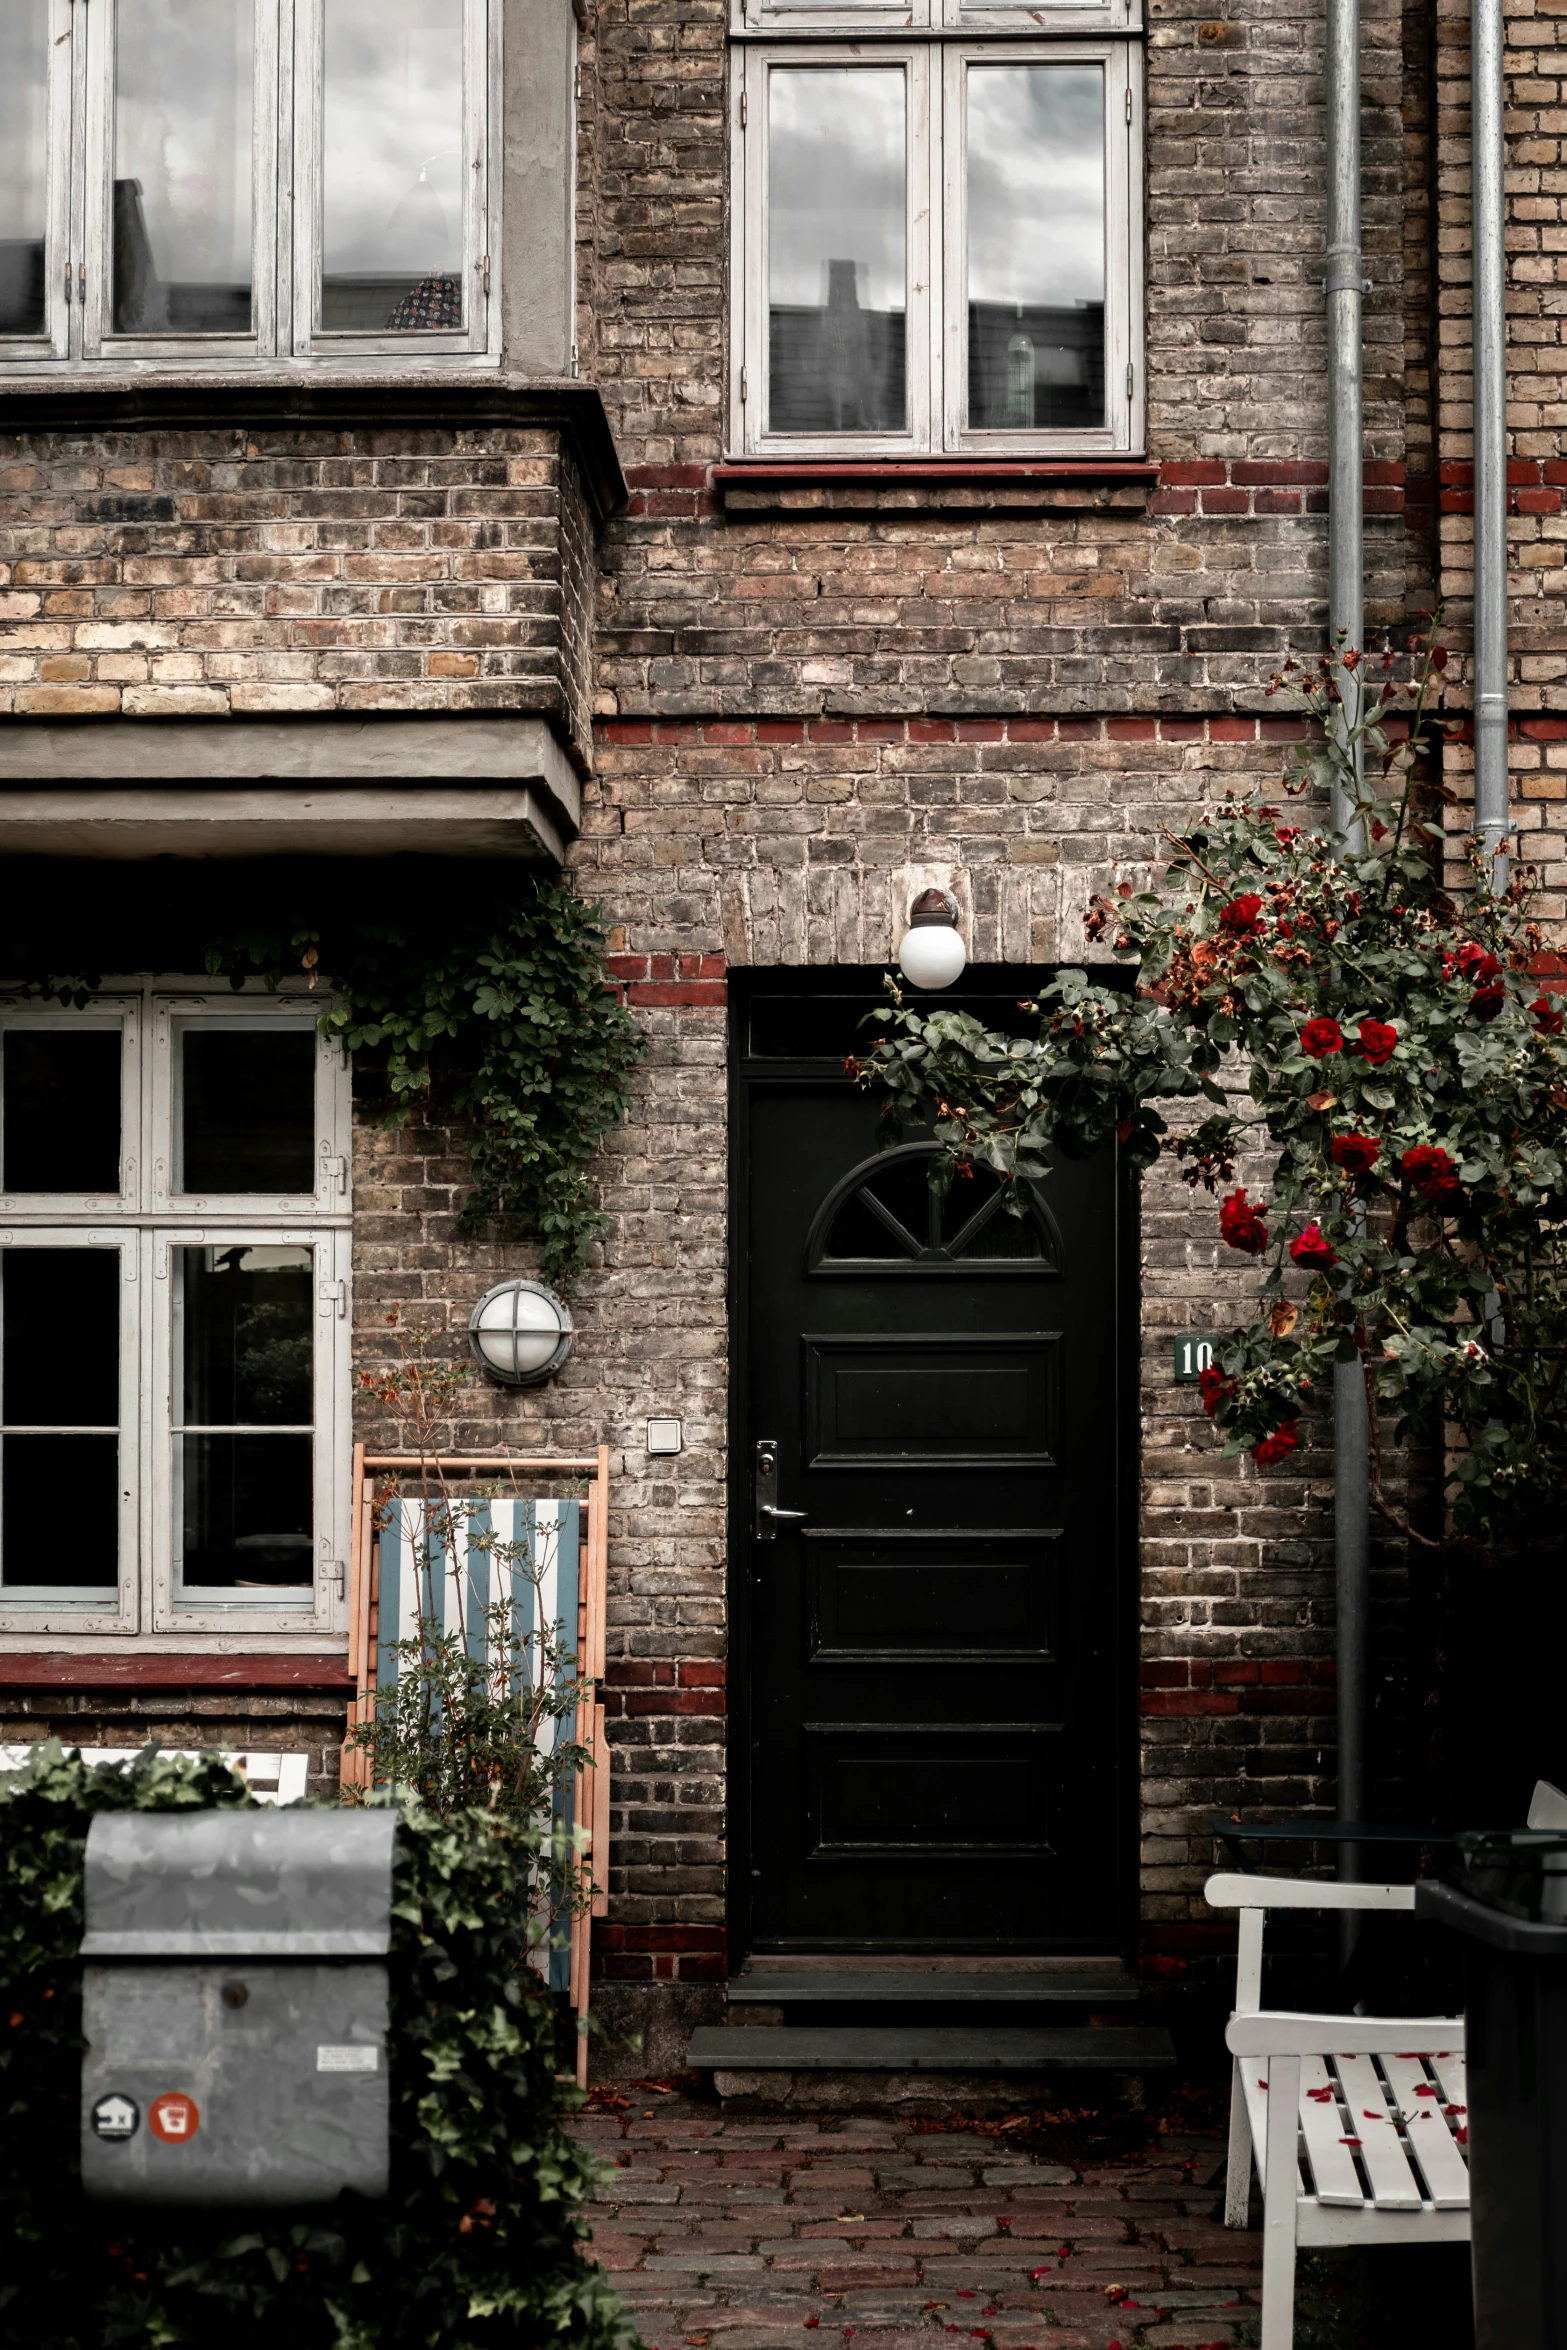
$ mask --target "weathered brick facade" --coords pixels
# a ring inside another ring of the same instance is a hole
[[[5,639],[0,655],[0,711],[22,718],[174,718],[357,712],[530,712],[553,719],[584,764],[589,759],[593,516],[569,438],[560,431],[441,425],[396,428],[248,423],[153,433],[100,425],[9,436],[0,473]]]
[[[1147,33],[1147,458],[973,475],[866,467],[801,482],[725,463],[729,42],[718,0],[583,0],[579,43],[577,343],[581,384],[600,387],[631,497],[598,528],[568,434],[506,421],[92,424],[29,429],[0,452],[0,691],[15,717],[334,711],[542,713],[592,770],[571,869],[611,926],[612,969],[650,1038],[632,1112],[602,1166],[611,1230],[574,1300],[581,1338],[560,1381],[517,1399],[475,1390],[459,1441],[614,1451],[609,1707],[617,1767],[610,1914],[594,1941],[609,1980],[689,1989],[685,2019],[726,1971],[727,1241],[725,974],[753,966],[884,966],[913,895],[933,882],[956,892],[975,964],[1081,960],[1088,895],[1157,862],[1162,837],[1221,790],[1277,775],[1292,726],[1266,688],[1285,654],[1316,648],[1324,629],[1327,515],[1322,306],[1322,16],[1317,0],[1257,0],[1222,22],[1174,0]],[[1332,1462],[1319,1443],[1281,1472],[1224,1462],[1190,1392],[1169,1385],[1169,1333],[1210,1324],[1247,1281],[1220,1260],[1210,1205],[1162,1173],[1143,1189],[1141,1462],[1143,1922],[1151,1958],[1179,1969],[1210,1933],[1199,1898],[1215,1807],[1324,1805],[1333,1798]],[[1367,0],[1363,48],[1368,622],[1400,632],[1441,596],[1460,649],[1470,621],[1467,47],[1459,0]],[[1555,3],[1511,10],[1514,776],[1548,920],[1567,909],[1567,459],[1557,276],[1567,239]],[[419,1125],[389,1133],[368,1101],[357,1126],[355,1320],[373,1354],[392,1305],[460,1340],[485,1282],[531,1263],[526,1241],[457,1237],[464,1137]],[[1404,1768],[1400,1556],[1377,1554],[1378,1795],[1389,1801]],[[683,1415],[686,1450],[672,1463],[647,1457],[641,1425],[653,1411]],[[1462,791],[1469,753],[1453,738],[1445,778]]]

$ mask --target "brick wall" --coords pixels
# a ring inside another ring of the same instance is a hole
[[[1567,564],[1567,455],[1561,289],[1567,254],[1563,133],[1567,131],[1567,40],[1555,0],[1508,0],[1506,18],[1508,347],[1510,691],[1514,720],[1509,763],[1520,854],[1539,876],[1538,912],[1554,928],[1567,919]],[[1468,9],[1456,0],[1436,0],[1435,48],[1438,128],[1441,588],[1460,641],[1471,623],[1473,603],[1472,376]],[[1448,779],[1462,793],[1471,790],[1472,746],[1460,738],[1445,762]],[[1468,678],[1460,671],[1451,698],[1467,708]],[[1462,806],[1449,817],[1455,834],[1467,821]]]
[[[340,1751],[346,1728],[346,1697],[324,1692],[235,1692],[30,1689],[0,1687],[0,1744],[17,1745],[58,1737],[65,1746],[122,1748],[128,1758],[152,1740],[167,1750],[209,1749],[304,1754],[308,1757],[307,1797],[328,1802],[338,1794]]]
[[[586,593],[587,510],[552,435],[535,431],[87,433],[36,440],[6,454],[0,682],[4,710],[545,709],[598,748],[576,872],[610,922],[614,973],[650,1037],[631,1120],[609,1141],[602,1187],[613,1225],[574,1297],[580,1342],[562,1378],[543,1391],[469,1390],[453,1441],[614,1451],[609,1694],[617,1767],[611,1914],[596,1947],[614,1982],[706,1997],[724,1965],[725,974],[731,966],[881,962],[919,886],[956,888],[977,962],[1079,957],[1088,893],[1158,857],[1161,837],[1223,788],[1277,773],[1290,728],[1265,688],[1282,654],[1318,644],[1325,615],[1321,0],[1252,0],[1225,21],[1173,0],[1148,33],[1148,469],[1094,482],[779,487],[722,478],[728,236],[724,10],[712,0],[583,0],[577,329],[583,373],[602,384],[633,491],[628,511],[603,534],[591,642]],[[1332,1498],[1321,1444],[1275,1472],[1221,1462],[1192,1396],[1168,1383],[1169,1332],[1211,1325],[1246,1282],[1218,1259],[1211,1203],[1160,1175],[1146,1186],[1143,1279],[1144,1910],[1149,1936],[1175,1964],[1199,1938],[1210,1807],[1332,1799]],[[1397,627],[1433,599],[1439,483],[1441,582],[1461,641],[1466,615],[1466,56],[1459,0],[1369,0],[1364,14],[1368,616]],[[1515,9],[1515,333],[1537,356],[1516,382],[1518,769],[1544,865],[1567,811],[1567,653],[1552,600],[1567,545],[1555,386],[1558,98],[1553,15]],[[465,1139],[439,1126],[386,1131],[368,1095],[356,1128],[356,1311],[361,1348],[384,1351],[391,1306],[437,1326],[455,1358],[474,1298],[535,1259],[518,1234],[457,1235]],[[1376,1566],[1384,1789],[1400,1769],[1399,1555]],[[685,1418],[686,1451],[671,1463],[645,1455],[642,1420],[671,1409]]]
[[[1229,784],[1276,774],[1290,729],[1265,688],[1283,653],[1320,643],[1325,611],[1326,493],[1321,281],[1323,139],[1320,6],[1247,7],[1223,23],[1181,4],[1157,13],[1148,40],[1148,477],[1093,485],[764,484],[713,470],[723,452],[726,133],[723,11],[661,0],[588,0],[582,49],[594,177],[583,207],[583,344],[609,403],[633,496],[606,536],[599,623],[597,772],[575,868],[614,924],[619,970],[676,990],[707,986],[716,953],[735,965],[882,961],[916,889],[934,880],[957,890],[975,961],[1078,957],[1088,892],[1156,857],[1160,835]],[[1213,1805],[1332,1801],[1332,1497],[1320,1442],[1283,1472],[1222,1464],[1192,1396],[1169,1385],[1168,1333],[1211,1324],[1246,1281],[1219,1264],[1212,1203],[1159,1176],[1146,1186],[1144,1252],[1144,1878],[1146,1926],[1171,1965],[1205,1928],[1194,1896],[1214,1848],[1202,1827]],[[1390,626],[1432,599],[1432,17],[1382,0],[1364,14],[1368,616]],[[717,1030],[692,999],[657,1012],[649,1115],[668,1118],[666,1172],[697,1121],[706,1121],[703,1183],[668,1182],[658,1232],[675,1355],[688,1326],[716,1383],[723,1223],[716,1163],[724,1107]],[[616,1937],[653,1913],[693,1929],[683,1877],[688,1787],[649,1788],[601,1950],[614,1973],[698,1973],[709,1952],[629,1951]],[[721,1419],[704,1479],[691,1483],[671,1581],[715,1625],[722,1592]],[[634,1736],[679,1752],[682,1642],[638,1613],[629,1626],[648,1678]],[[1377,1565],[1388,1771],[1397,1770],[1400,1660],[1388,1630],[1403,1581],[1392,1553]],[[645,1282],[640,1202],[607,1241],[601,1294],[611,1317]],[[606,1368],[606,1426],[617,1426],[622,1392]],[[716,1784],[703,1863],[723,1825]]]
[[[586,613],[592,530],[581,485],[556,433],[497,429],[308,430],[241,426],[197,431],[90,431],[8,436],[0,444],[0,716],[230,716],[274,712],[437,710],[523,711],[553,716],[586,753]]]

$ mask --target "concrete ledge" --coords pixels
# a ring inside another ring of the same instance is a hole
[[[176,786],[158,789],[58,788],[0,791],[0,855],[119,860],[249,858],[271,856],[381,857],[401,853],[469,858],[483,856],[562,863],[566,841],[537,794],[508,788],[416,787],[220,790]]]
[[[693,2031],[686,2060],[689,2069],[758,2072],[774,2070],[798,2074],[813,2071],[958,2072],[1072,2070],[1139,2070],[1172,2066],[1176,2055],[1169,2033],[1161,2027],[1138,2026],[1064,2027],[849,2027],[753,2026],[700,2027]]]
[[[548,720],[535,715],[475,716],[376,714],[361,716],[326,715],[25,719],[0,723],[0,790],[38,784],[254,784],[278,781],[329,784],[524,785],[552,804],[555,825],[573,837],[581,821],[581,787],[575,768]]]
[[[274,855],[382,856],[403,852],[456,856],[490,855],[560,862],[581,821],[581,788],[575,769],[547,721],[530,715],[503,719],[385,715],[366,717],[17,721],[0,727],[0,854],[129,859]]]
[[[1041,2106],[1113,2106],[1135,2112],[1145,2107],[1145,2085],[1141,2072],[1092,2072],[1016,2070],[1008,2072],[923,2071],[901,2072],[857,2070],[789,2072],[715,2068],[712,2077],[714,2091],[727,2112],[764,2114],[782,2108],[803,2112],[859,2112],[891,2108],[917,2115],[1000,2113]]]

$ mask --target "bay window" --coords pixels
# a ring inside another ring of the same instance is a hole
[[[80,364],[220,366],[278,359],[482,358],[499,349],[490,172],[498,91],[499,0],[45,0],[26,6],[0,8],[0,360],[12,368]]]
[[[9,1631],[331,1630],[340,1621],[348,1433],[347,1077],[341,1050],[318,1035],[315,1001],[207,998],[201,991],[107,989],[82,1010],[15,1003],[0,1013],[0,1626]]]
[[[1117,452],[1137,447],[1141,429],[1136,120],[1140,59],[1126,40],[912,41],[886,37],[870,43],[748,43],[736,57],[738,136],[733,444],[741,452],[778,457]]]

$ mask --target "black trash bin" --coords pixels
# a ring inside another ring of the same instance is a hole
[[[1464,1856],[1458,1885],[1423,1880],[1416,1887],[1416,1914],[1448,1925],[1463,1937],[1476,2350],[1567,2350],[1567,1839],[1552,1832],[1460,1836]]]

